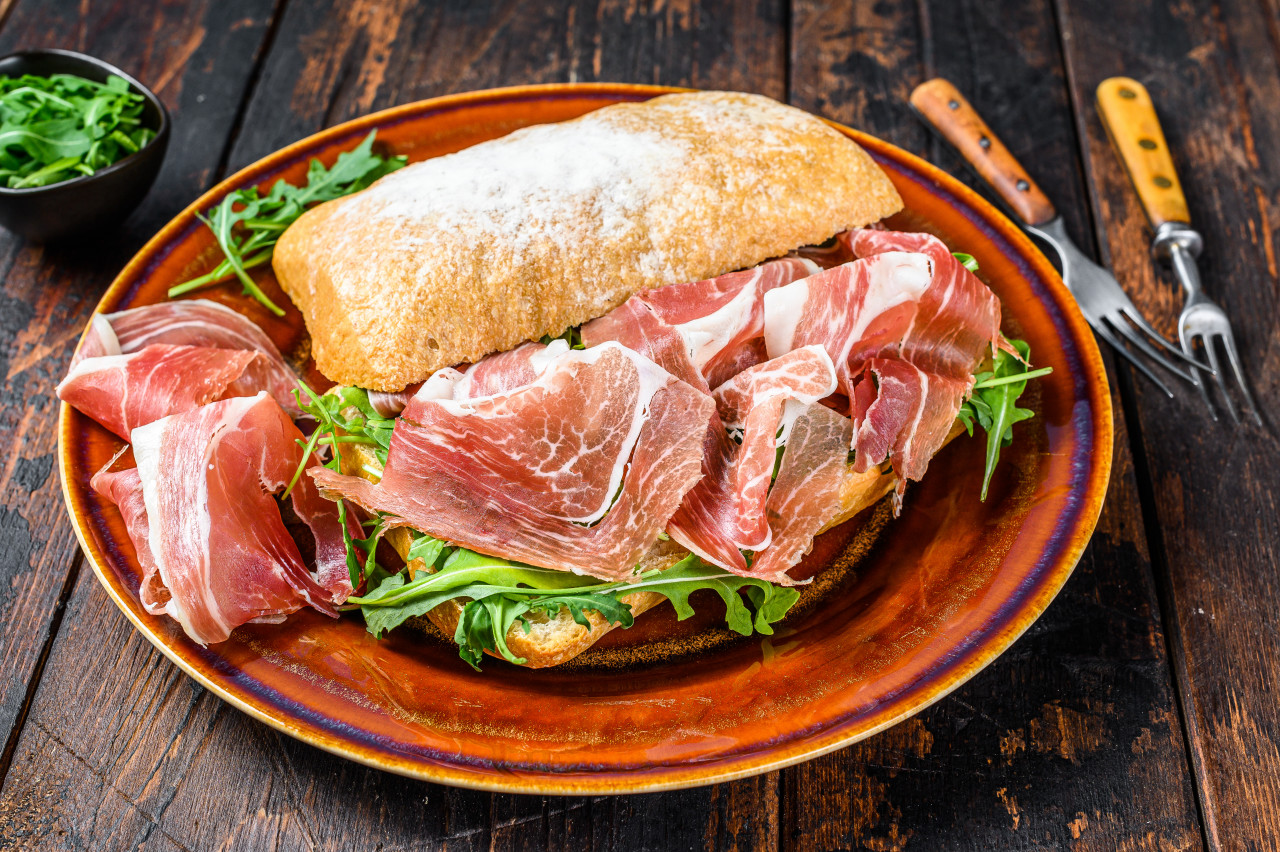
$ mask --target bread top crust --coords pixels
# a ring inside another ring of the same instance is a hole
[[[881,219],[902,208],[901,199],[884,173],[857,144],[810,114],[757,95],[724,92],[665,95],[643,103],[612,105],[564,123],[533,126],[447,156],[416,163],[381,179],[366,191],[311,209],[281,236],[272,260],[280,284],[304,314],[318,368],[334,382],[395,392],[443,367],[470,361],[599,317],[639,290],[724,274]]]

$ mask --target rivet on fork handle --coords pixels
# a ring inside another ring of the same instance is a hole
[[[1023,222],[1030,225],[1043,225],[1057,216],[1053,205],[1009,151],[954,85],[945,79],[937,78],[921,84],[910,95],[910,104],[920,115],[952,144],[978,173],[995,189]]]

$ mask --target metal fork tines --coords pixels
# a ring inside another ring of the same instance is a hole
[[[1183,350],[1188,356],[1194,356],[1197,345],[1203,350],[1213,371],[1225,406],[1235,424],[1241,422],[1217,354],[1219,346],[1225,350],[1236,380],[1236,386],[1247,413],[1261,426],[1262,422],[1243,371],[1229,321],[1224,311],[1203,293],[1195,260],[1203,246],[1201,236],[1187,224],[1167,222],[1158,227],[1152,247],[1156,257],[1169,261],[1178,280],[1186,295],[1186,300],[1178,322],[1179,339]],[[1218,417],[1205,383],[1198,374],[1192,380],[1215,421]]]
[[[1209,371],[1209,367],[1197,360],[1184,343],[1181,350],[1173,346],[1148,323],[1121,288],[1114,276],[1084,256],[1075,246],[1066,233],[1062,220],[1058,217],[1038,226],[1025,226],[1028,231],[1040,237],[1054,247],[1060,257],[1064,281],[1079,305],[1082,313],[1098,335],[1108,342],[1116,352],[1127,359],[1170,398],[1174,397],[1172,390],[1131,350],[1122,343],[1121,338],[1166,370],[1194,384],[1201,384],[1195,367]]]

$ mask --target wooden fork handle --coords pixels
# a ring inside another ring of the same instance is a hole
[[[916,87],[908,100],[919,115],[956,148],[981,177],[989,183],[1023,222],[1030,225],[1042,225],[1057,216],[1052,203],[954,85],[943,78],[935,78]]]
[[[1170,152],[1149,93],[1140,82],[1127,77],[1115,77],[1102,81],[1096,92],[1098,109],[1114,146],[1119,154],[1151,223],[1156,228],[1167,222],[1190,223],[1189,212]]]

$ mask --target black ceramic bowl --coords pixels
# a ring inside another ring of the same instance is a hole
[[[128,74],[99,59],[72,51],[45,49],[19,52],[0,59],[0,75],[19,76],[26,74],[45,76],[62,73],[75,75],[97,82],[105,82],[111,74],[123,78],[146,100],[141,117],[145,125],[156,131],[156,136],[137,152],[93,174],[45,186],[22,189],[0,188],[0,225],[33,241],[43,242],[111,227],[123,221],[148,192],[156,177],[164,157],[170,134],[170,121],[164,106],[152,92]]]

